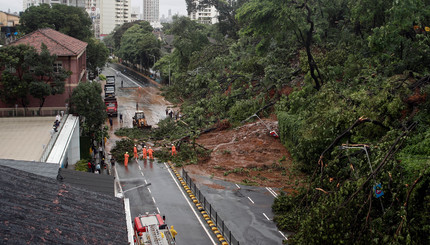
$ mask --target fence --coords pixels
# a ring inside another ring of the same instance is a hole
[[[183,168],[182,170],[182,174],[183,178],[189,187],[210,217],[215,224],[218,229],[229,244],[234,245],[239,245],[239,241],[234,237],[232,233],[227,227],[224,222],[219,215],[213,208],[212,206],[197,187],[188,174]]]

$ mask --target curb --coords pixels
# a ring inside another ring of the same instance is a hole
[[[198,210],[201,214],[204,219],[207,223],[213,233],[221,244],[222,245],[228,245],[228,243],[209,216],[201,204],[197,199],[194,194],[178,172],[174,166],[174,164],[169,161],[168,160],[168,164],[176,176],[182,186],[192,201],[196,206]]]

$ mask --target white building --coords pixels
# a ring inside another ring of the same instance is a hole
[[[70,6],[80,7],[84,8],[87,0],[23,0],[23,11],[32,6],[38,6],[41,4],[51,4],[49,5],[58,4],[62,4]]]
[[[151,23],[159,22],[159,0],[143,0],[143,20],[147,21]]]
[[[189,18],[203,24],[214,24],[218,22],[218,12],[214,6],[209,6],[205,5],[199,6],[199,5],[198,1],[195,1],[197,7],[196,11],[192,12],[189,14]]]
[[[130,3],[129,5],[130,0],[98,0],[100,4],[99,3],[100,11],[100,36],[102,37],[107,35],[111,33],[115,28],[115,27],[120,26],[125,23],[131,22],[131,8]]]

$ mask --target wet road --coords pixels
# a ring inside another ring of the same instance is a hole
[[[206,225],[202,222],[200,214],[196,213],[195,208],[184,194],[178,183],[164,163],[158,163],[156,160],[152,161],[135,160],[130,157],[130,161],[127,168],[120,164],[116,163],[115,170],[119,187],[116,191],[122,191],[124,197],[129,199],[131,218],[147,212],[152,213],[159,213],[166,216],[166,222],[169,226],[173,225],[178,233],[176,239],[177,245],[194,244],[216,244],[213,238],[213,234],[208,231]],[[123,123],[119,123],[119,117],[113,120],[113,127],[109,131],[110,138],[105,146],[107,150],[111,149],[119,138],[114,135],[114,130],[123,127],[132,127],[132,118],[136,109],[143,110],[149,124],[154,125],[160,120],[166,118],[165,111],[166,107],[171,105],[159,94],[159,89],[152,83],[145,83],[145,79],[133,79],[134,74],[129,71],[124,72],[124,68],[112,65],[104,69],[103,75],[115,75],[119,72],[115,82],[116,84],[116,95],[118,102],[118,113],[123,115]]]

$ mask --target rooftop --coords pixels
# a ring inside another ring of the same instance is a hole
[[[109,195],[100,194],[49,178],[12,168],[0,165],[0,191],[2,212],[0,212],[0,229],[2,233],[2,243],[9,244],[127,244],[126,222],[122,200]]]
[[[54,54],[58,56],[77,56],[81,54],[87,48],[87,43],[57,31],[50,28],[45,28],[43,29],[39,29],[31,33],[26,35],[19,39],[11,43],[10,45],[16,45],[23,44],[31,46],[35,48],[39,53],[41,50],[41,44],[44,43],[47,47],[51,54]]]

